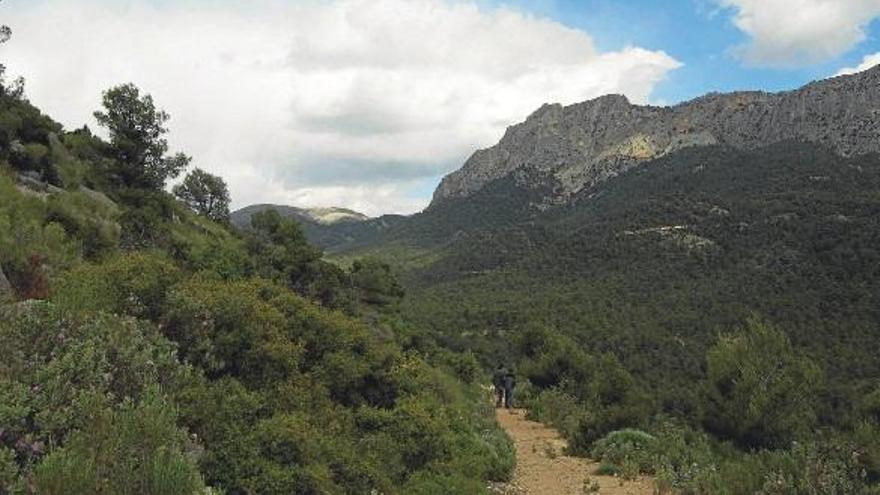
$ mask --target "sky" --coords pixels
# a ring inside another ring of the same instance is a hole
[[[426,206],[442,176],[460,167],[473,151],[496,144],[507,127],[521,121],[544,103],[570,104],[617,92],[640,104],[671,105],[712,91],[793,89],[813,80],[858,71],[880,63],[880,0],[137,0],[2,0],[0,22],[13,28],[13,39],[0,47],[0,59],[12,76],[25,76],[27,98],[70,130],[86,125],[97,130],[92,113],[99,108],[103,89],[133,81],[171,115],[168,138],[173,150],[192,155],[193,165],[223,177],[229,185],[234,208],[256,203],[276,203],[305,207],[342,206],[373,215],[417,212]]]

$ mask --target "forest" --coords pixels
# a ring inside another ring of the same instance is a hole
[[[373,254],[393,264],[408,292],[402,314],[427,333],[419,337],[456,351],[474,351],[486,368],[512,362],[527,381],[521,396],[533,417],[556,426],[569,438],[571,451],[607,460],[609,472],[654,474],[667,489],[683,493],[870,493],[880,480],[877,340],[880,268],[880,159],[875,155],[843,158],[811,143],[785,142],[752,151],[739,151],[719,146],[683,150],[640,166],[580,194],[567,204],[537,208],[554,190],[553,178],[537,174],[499,179],[475,195],[430,208],[389,231],[363,238],[361,245],[331,257],[343,262],[358,254]]]

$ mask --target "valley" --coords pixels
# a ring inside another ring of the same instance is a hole
[[[193,156],[169,150],[169,115],[141,88],[130,82],[105,88],[91,127],[67,128],[28,100],[24,79],[8,80],[0,64],[0,350],[0,494],[128,494],[175,495],[316,494],[427,495],[602,493],[871,495],[880,489],[880,66],[813,82],[791,91],[712,93],[672,106],[634,105],[623,95],[609,94],[571,105],[544,105],[440,181],[429,206],[416,214],[370,217],[347,208],[259,203],[231,212],[232,192],[225,179],[193,165]],[[392,126],[367,107],[352,113],[311,119],[316,142],[337,119],[352,134],[332,151],[351,149]],[[513,393],[514,410],[492,408],[490,381]],[[329,187],[386,198],[349,177],[333,177]],[[303,172],[301,155],[290,177],[326,177]],[[351,125],[360,113],[370,114],[369,126]],[[0,44],[10,40],[11,30],[2,25]]]
[[[685,482],[674,459],[669,465],[645,463],[640,469],[679,489],[702,483],[732,484],[732,476],[748,479],[735,494],[759,490],[765,476],[751,462],[783,463],[772,456],[807,455],[784,448],[808,424],[849,445],[861,460],[873,458],[868,441],[876,387],[880,281],[880,156],[873,149],[878,131],[846,109],[851,103],[876,100],[880,68],[862,74],[813,83],[801,90],[782,94],[713,95],[669,109],[626,110],[662,117],[688,111],[703,115],[694,127],[717,135],[622,161],[607,169],[607,153],[594,154],[597,144],[566,152],[562,144],[583,129],[581,113],[608,104],[630,109],[621,99],[600,99],[569,108],[544,108],[508,132],[498,147],[480,151],[438,188],[430,208],[383,228],[350,236],[341,244],[324,243],[329,259],[344,266],[359,256],[375,257],[393,266],[406,292],[400,314],[423,331],[404,343],[427,352],[436,347],[475,354],[487,369],[501,358],[514,360],[527,382],[525,400],[535,417],[558,428],[577,452],[592,453],[597,439],[612,429],[637,425],[674,443],[685,437],[704,445],[697,471]],[[760,375],[762,368],[789,370],[776,386],[763,400],[747,391],[729,392],[730,384],[749,380],[732,374],[722,379],[712,357],[734,341],[753,354],[755,345],[771,347],[778,356],[751,363]],[[612,134],[628,144],[623,122],[652,120],[595,110],[588,125]],[[749,405],[753,423],[734,425],[744,419],[712,417],[738,400],[761,400],[765,406]],[[547,165],[566,153],[575,153],[563,161],[588,178],[572,190],[562,176],[572,169]],[[793,101],[799,102],[798,126],[776,116]],[[793,416],[779,419],[764,408],[769,403]],[[754,135],[736,134],[731,125],[747,126]],[[757,129],[747,120],[756,118],[769,128]],[[869,103],[855,111],[859,116],[876,107]],[[878,474],[869,467],[862,479],[873,480]],[[851,471],[816,476],[857,476]],[[734,445],[740,454],[720,453]],[[837,131],[855,125],[859,131]]]

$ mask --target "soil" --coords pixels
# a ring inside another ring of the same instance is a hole
[[[589,459],[568,456],[564,454],[566,443],[556,430],[538,422],[530,421],[525,418],[525,411],[520,409],[498,409],[496,413],[497,420],[514,442],[516,448],[517,464],[511,482],[489,486],[491,492],[506,495],[582,495],[590,494],[627,495],[654,495],[654,481],[646,477],[628,481],[612,476],[602,476],[595,474],[600,464]]]

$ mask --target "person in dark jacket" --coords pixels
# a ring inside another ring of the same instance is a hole
[[[508,373],[503,364],[500,363],[493,374],[493,383],[496,399],[496,408],[502,407],[505,395],[505,380]]]
[[[504,404],[507,409],[513,408],[513,391],[516,384],[516,379],[513,370],[509,370],[505,375],[503,380],[504,396]]]

